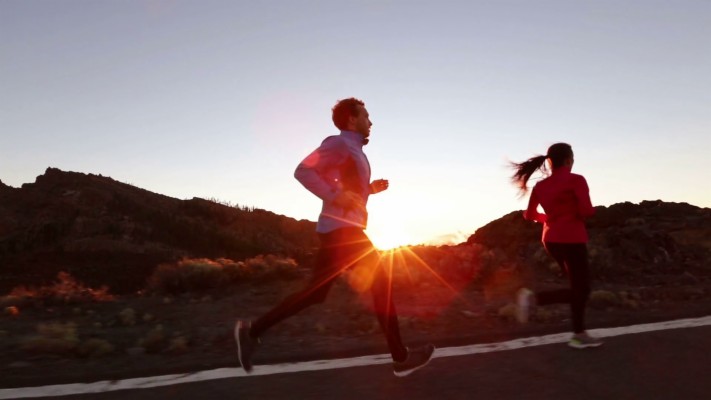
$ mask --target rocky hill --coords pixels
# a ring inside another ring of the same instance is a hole
[[[131,291],[141,287],[146,277],[158,263],[176,260],[184,256],[241,259],[261,254],[272,254],[303,258],[317,245],[314,222],[297,220],[263,210],[232,207],[199,198],[181,200],[154,193],[98,175],[69,172],[50,168],[34,182],[15,189],[0,182],[0,294],[19,284],[38,285],[53,279],[59,271],[66,271],[90,285],[109,284],[113,292]]]
[[[180,200],[152,193],[105,177],[49,169],[33,183],[13,188],[0,184],[0,317],[0,385],[9,387],[161,375],[235,366],[233,330],[234,318],[252,318],[303,286],[303,279],[237,280],[230,286],[199,287],[168,294],[145,291],[145,279],[160,263],[185,256],[241,259],[263,253],[293,256],[308,266],[307,255],[316,245],[313,222],[295,220],[264,211],[231,207],[202,199]],[[523,286],[539,289],[565,287],[568,283],[540,245],[541,225],[525,221],[517,210],[480,228],[466,242],[451,246],[414,246],[401,249],[384,258],[393,272],[393,292],[402,326],[411,342],[432,342],[443,346],[464,342],[487,343],[514,336],[559,332],[569,329],[570,314],[568,306],[537,307],[526,327],[515,322],[513,301],[517,290]],[[585,319],[591,328],[707,315],[711,300],[711,210],[682,203],[647,201],[638,204],[624,203],[598,208],[588,224],[593,291]],[[385,351],[380,330],[370,310],[370,294],[353,295],[349,284],[359,277],[352,273],[350,279],[339,280],[329,295],[328,306],[306,311],[270,332],[269,345],[259,351],[257,363],[287,362],[314,357],[335,358],[334,349],[372,353]],[[52,285],[49,290],[4,296],[4,292],[19,284],[38,286],[53,279],[62,270],[92,289],[107,284],[112,295],[98,300],[82,285]]]
[[[644,201],[638,204],[626,202],[606,207],[596,207],[596,214],[587,223],[590,238],[589,249],[592,272],[596,279],[610,282],[669,283],[680,280],[692,283],[697,280],[711,278],[711,209],[698,207],[684,203],[672,203],[659,201]],[[490,223],[476,231],[463,246],[480,246],[496,254],[500,260],[498,264],[508,264],[538,268],[539,272],[557,269],[540,245],[541,225],[524,220],[521,211],[516,211]]]
[[[20,284],[38,286],[53,280],[61,270],[92,287],[106,285],[116,294],[140,290],[157,265],[184,257],[226,258],[240,260],[262,254],[289,256],[301,261],[305,261],[318,244],[313,221],[299,221],[263,210],[233,207],[202,199],[181,200],[154,193],[99,175],[66,172],[50,168],[34,182],[16,189],[0,183],[0,294]],[[588,221],[590,258],[594,277],[599,282],[654,285],[678,282],[692,283],[711,278],[711,209],[680,203],[645,201],[639,204],[623,203],[596,208],[596,215]],[[520,211],[515,211],[480,228],[465,242],[455,246],[418,246],[411,249],[448,279],[482,283],[497,278],[512,288],[527,280],[560,279],[559,271],[540,245],[541,226],[523,219]],[[402,263],[416,265],[418,261],[405,258]],[[430,273],[423,270],[423,279],[430,279]],[[401,268],[409,274],[414,273],[412,268]]]

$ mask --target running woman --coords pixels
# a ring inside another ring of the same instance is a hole
[[[391,278],[380,261],[380,256],[364,232],[367,221],[366,205],[369,195],[379,193],[387,189],[390,182],[382,179],[371,181],[370,163],[361,148],[368,143],[372,124],[363,102],[353,97],[338,102],[332,109],[332,119],[341,134],[325,138],[321,145],[300,163],[295,172],[296,179],[307,189],[322,200],[323,204],[316,228],[321,244],[316,260],[312,277],[304,289],[287,297],[269,312],[254,321],[236,321],[235,336],[240,364],[247,373],[252,370],[252,355],[262,337],[269,328],[310,306],[323,302],[336,278],[356,266],[362,270],[373,271],[372,277],[366,285],[372,293],[375,313],[385,337],[393,360],[393,371],[396,376],[405,376],[426,365],[431,358],[435,349],[431,344],[411,349],[404,346],[400,335],[398,318],[392,298],[392,285]]]
[[[587,248],[588,236],[585,225],[585,219],[593,215],[595,210],[592,205],[586,180],[583,176],[571,172],[574,161],[572,147],[565,143],[556,143],[549,147],[546,155],[540,155],[519,163],[511,163],[515,171],[512,179],[524,195],[528,192],[528,181],[532,174],[538,170],[548,173],[548,169],[552,170],[549,176],[535,184],[530,195],[527,209],[524,213],[524,219],[543,223],[542,241],[545,250],[558,264],[569,280],[570,288],[550,291],[534,292],[527,288],[520,289],[517,294],[517,320],[525,324],[528,320],[531,307],[559,303],[568,303],[571,307],[573,335],[568,345],[575,348],[596,347],[602,345],[602,341],[589,335],[585,329],[585,310],[590,291],[590,284]],[[537,212],[540,204],[545,213]]]

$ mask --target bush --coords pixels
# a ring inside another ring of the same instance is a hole
[[[149,278],[147,287],[150,291],[167,294],[179,294],[191,292],[199,292],[222,288],[239,283],[248,282],[291,279],[298,276],[298,265],[293,259],[279,257],[271,255],[260,256],[237,262],[223,258],[212,260],[204,258],[193,259],[185,258],[176,263],[166,264],[161,264]]]
[[[4,314],[10,316],[15,317],[19,315],[20,313],[19,309],[15,306],[9,306],[4,308]]]
[[[499,308],[497,313],[498,317],[507,321],[515,321],[516,319],[516,314],[517,306],[514,304],[509,303]]]
[[[589,303],[591,307],[596,308],[604,308],[612,306],[619,306],[622,302],[620,298],[616,293],[606,290],[595,290],[590,294]]]
[[[72,353],[77,347],[79,343],[77,335],[76,326],[74,323],[49,323],[47,324],[39,324],[37,327],[37,335],[29,338],[23,341],[22,346],[23,350],[34,353],[51,354],[64,355]]]
[[[54,323],[39,324],[36,329],[38,334],[25,339],[21,343],[21,348],[26,351],[35,354],[49,354],[57,356],[76,356],[94,358],[103,356],[114,352],[115,347],[106,340],[95,338],[91,338],[80,343],[76,323],[62,323],[56,322]]]
[[[101,302],[114,300],[114,297],[108,293],[108,289],[105,285],[98,289],[87,288],[82,283],[77,281],[69,274],[65,272],[60,272],[57,277],[57,281],[53,285],[37,288],[21,286],[15,288],[6,296],[1,299],[2,305],[16,305],[34,302],[35,304],[39,303],[44,305],[61,304],[75,304],[91,302]]]
[[[203,258],[199,259],[190,259],[186,258],[176,263],[159,265],[153,274],[148,278],[148,289],[156,292],[163,293],[178,294],[187,292],[202,291],[225,286],[228,277],[220,263]]]
[[[185,353],[189,351],[189,342],[187,338],[183,336],[178,336],[171,339],[170,343],[166,351],[170,353],[177,354],[181,354]]]
[[[147,333],[145,337],[144,337],[138,341],[138,346],[144,348],[147,353],[157,353],[161,351],[165,345],[166,337],[164,330],[162,325],[157,325]]]
[[[269,280],[287,280],[295,278],[299,276],[298,269],[298,265],[294,259],[279,257],[272,255],[264,256],[260,255],[253,258],[248,259],[244,261],[244,268],[246,272],[246,280],[257,280],[262,281]]]
[[[136,323],[136,312],[131,308],[124,308],[118,315],[118,319],[123,326],[134,326]]]
[[[82,343],[77,347],[76,351],[78,355],[82,357],[93,358],[97,358],[114,352],[115,348],[112,344],[105,340],[95,338],[91,338]]]

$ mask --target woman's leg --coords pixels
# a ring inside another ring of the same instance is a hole
[[[587,245],[584,243],[553,243],[548,242],[544,245],[548,252],[556,261],[569,279],[570,289],[565,289],[553,291],[537,293],[536,300],[538,304],[569,303],[571,307],[571,314],[573,329],[574,333],[581,333],[585,331],[585,326],[584,321],[586,304],[590,293],[589,266],[588,262]]]
[[[585,312],[586,306],[590,293],[589,264],[586,244],[571,244],[568,254],[569,276],[572,290],[571,303],[571,308],[574,333],[581,333],[585,331]]]
[[[560,304],[560,303],[571,304],[572,292],[571,288],[564,288],[566,289],[561,289],[536,292],[535,297],[536,303],[537,305]],[[567,252],[564,244],[546,242],[544,246],[549,255],[556,261],[563,273],[569,277],[567,261]]]

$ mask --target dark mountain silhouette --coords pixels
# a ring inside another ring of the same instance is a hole
[[[647,281],[670,282],[670,276],[689,281],[711,276],[711,209],[698,207],[684,203],[673,203],[656,200],[634,204],[628,202],[596,207],[596,214],[587,223],[590,238],[589,249],[592,271],[596,278],[608,281],[641,283]],[[497,253],[502,262],[520,266],[531,265],[550,269],[551,260],[545,253],[540,243],[541,225],[524,220],[521,211],[516,211],[486,225],[469,237],[465,245],[480,245]]]
[[[67,271],[87,286],[109,285],[113,294],[122,294],[118,300],[93,303],[5,296],[0,359],[0,385],[67,383],[86,378],[89,364],[94,380],[180,373],[235,365],[234,353],[223,350],[233,345],[232,326],[235,317],[254,313],[300,286],[302,282],[278,279],[268,282],[269,288],[253,288],[254,281],[214,292],[188,291],[175,298],[131,294],[145,287],[145,279],[159,263],[184,256],[239,259],[262,253],[290,255],[303,261],[316,243],[313,222],[294,220],[265,211],[230,207],[202,199],[180,200],[160,195],[103,177],[50,169],[34,183],[18,189],[0,184],[0,282],[4,291],[21,284],[37,286],[54,279],[59,271]],[[561,288],[567,285],[540,244],[541,225],[525,221],[517,210],[480,228],[466,242],[451,246],[414,246],[385,259],[393,262],[394,292],[403,324],[414,342],[437,340],[443,343],[502,340],[514,336],[559,332],[569,325],[569,311],[564,305],[535,309],[530,328],[514,323],[512,303],[520,286]],[[589,221],[591,270],[595,277],[588,316],[591,327],[617,326],[635,321],[647,322],[706,315],[711,297],[711,210],[686,204],[647,201],[596,208],[597,215]],[[309,313],[275,331],[262,360],[293,360],[296,341],[304,351],[295,357],[311,358],[318,353],[334,356],[334,343],[347,352],[375,349],[372,336],[379,333],[367,304],[355,300],[347,285],[340,281],[329,295],[328,326],[323,326],[321,313]],[[43,324],[48,324],[50,336],[41,336]],[[57,331],[72,338],[57,338]]]
[[[0,182],[0,291],[6,291],[19,284],[39,285],[54,279],[59,271],[65,271],[89,285],[110,284],[110,290],[118,293],[142,287],[145,279],[159,263],[171,261],[187,256],[191,257],[228,258],[239,260],[261,254],[276,254],[301,259],[307,256],[317,244],[314,222],[300,221],[260,209],[237,208],[198,198],[180,200],[148,191],[98,175],[69,172],[49,168],[34,182],[15,189]]]
[[[0,182],[0,294],[20,285],[38,286],[53,281],[59,271],[65,271],[89,286],[107,285],[116,294],[140,290],[157,265],[186,257],[226,258],[240,260],[262,254],[271,254],[291,257],[304,262],[318,245],[313,222],[296,220],[259,209],[233,207],[198,198],[181,200],[158,194],[99,175],[68,172],[50,168],[33,183],[14,189]],[[711,277],[711,209],[685,204],[659,201],[617,204],[607,207],[596,207],[596,215],[588,221],[590,237],[589,247],[592,271],[596,279],[609,282],[634,283],[668,283],[676,279],[692,282]],[[498,269],[514,267],[522,274],[555,274],[556,269],[540,244],[541,225],[523,220],[521,211],[515,211],[480,228],[465,242],[455,246],[419,246],[413,249],[432,263],[446,269],[443,273],[476,274],[484,280]]]

